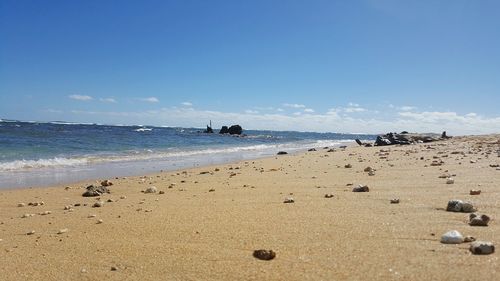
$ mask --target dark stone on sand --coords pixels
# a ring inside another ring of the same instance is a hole
[[[276,154],[279,155],[284,155],[289,154],[285,151],[280,151]]]
[[[90,185],[86,187],[86,191],[81,195],[84,197],[94,197],[99,196],[105,193],[109,193],[109,191],[107,187],[103,186],[98,186]]]
[[[268,250],[260,249],[261,250],[256,250],[253,252],[253,256],[258,259],[263,260],[271,260],[275,258],[276,257],[276,253],[272,250]]]
[[[317,151],[315,148],[312,148],[308,150],[310,152]]]

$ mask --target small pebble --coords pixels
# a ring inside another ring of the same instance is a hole
[[[213,188],[209,189],[208,193],[209,192],[214,192],[215,190],[216,189]]]
[[[332,198],[335,196],[333,194],[329,193],[330,194],[325,194],[324,197],[327,198]]]
[[[27,205],[24,203],[18,203],[18,205],[16,206],[20,207],[24,207]]]
[[[159,194],[165,194],[165,192],[166,191],[163,190],[159,191]]]
[[[47,215],[51,214],[51,211],[46,211],[39,213],[39,215]]]
[[[102,219],[98,219],[96,223],[97,224],[102,224],[103,222],[103,220]]]
[[[469,248],[472,253],[472,254],[479,255],[486,255],[491,254],[495,252],[495,247],[492,242],[482,241],[475,241],[471,243],[470,248]]]
[[[92,214],[87,217],[89,218],[94,218],[97,216],[94,214]]]
[[[291,197],[287,197],[286,199],[285,197],[284,203],[294,203],[294,199]]]
[[[352,189],[352,192],[369,192],[369,187],[367,185],[363,185],[359,184],[358,186]]]
[[[454,184],[454,179],[452,178],[447,178],[446,183],[447,184]]]
[[[471,242],[476,241],[476,238],[472,236],[465,236],[464,238],[464,242]]]
[[[487,226],[490,220],[490,217],[486,215],[483,214],[481,215],[473,213],[474,214],[470,214],[469,219],[469,225],[472,226]]]
[[[347,164],[343,167],[348,168],[352,168],[352,165],[351,164]]]
[[[27,235],[31,235],[35,234],[35,231],[33,230],[30,231],[25,234]]]
[[[446,211],[456,212],[460,212],[471,213],[475,211],[477,211],[476,210],[470,202],[465,202],[461,200],[457,200],[455,199],[449,201],[447,206]]]
[[[400,202],[401,201],[397,198],[395,199],[391,199],[390,202],[392,204],[399,204]]]
[[[115,266],[111,266],[111,271],[116,271],[119,269]]]
[[[94,203],[92,207],[96,208],[101,207],[103,207],[104,203],[103,201],[98,201]]]
[[[157,188],[154,186],[150,186],[152,187],[148,187],[144,192],[145,193],[155,193],[157,192]]]
[[[62,234],[68,232],[68,229],[66,228],[62,229],[60,229],[57,234]]]
[[[272,250],[268,250],[260,249],[261,250],[256,250],[253,252],[253,256],[258,259],[263,260],[271,260],[275,258],[276,257],[276,253]]]
[[[470,190],[470,195],[480,195],[481,194],[481,190]]]
[[[455,230],[451,230],[453,231],[446,232],[446,233],[442,235],[441,239],[441,243],[446,244],[459,244],[464,242],[464,238],[462,235],[462,234]]]

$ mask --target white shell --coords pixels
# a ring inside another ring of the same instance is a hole
[[[462,235],[462,234],[455,230],[451,230],[453,231],[446,232],[446,233],[442,235],[441,239],[441,243],[448,244],[459,244],[464,242],[464,238]]]
[[[447,184],[454,184],[454,179],[452,178],[447,178],[446,183]]]
[[[150,186],[152,187],[149,187],[143,192],[148,193],[155,193],[157,192],[157,188],[154,186]]]

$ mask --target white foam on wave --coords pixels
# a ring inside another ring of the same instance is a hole
[[[86,164],[89,162],[87,158],[61,158],[57,157],[49,159],[29,160],[17,160],[9,162],[0,163],[0,171],[9,171],[22,170],[42,168],[49,167],[59,167],[79,165]]]
[[[314,147],[337,146],[343,143],[352,142],[352,140],[313,140],[278,144],[263,144],[244,146],[231,147],[211,148],[171,151],[173,150],[163,151],[154,151],[150,149],[146,149],[143,151],[130,151],[129,154],[101,155],[93,155],[69,158],[57,157],[49,159],[29,160],[17,160],[9,162],[0,163],[0,172],[35,170],[43,168],[56,168],[96,164],[96,163],[144,161],[171,160],[173,161],[180,160],[190,157],[206,157],[236,154],[261,155],[273,155],[280,150],[286,150],[290,152],[303,150]]]

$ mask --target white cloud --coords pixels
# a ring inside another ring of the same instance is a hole
[[[52,109],[46,109],[45,112],[51,113],[55,113],[59,114],[64,112],[62,110]]]
[[[250,110],[245,110],[245,113],[250,114],[258,114],[259,112],[260,111]]]
[[[314,109],[309,108],[305,108],[304,111],[306,113],[314,113],[315,112]]]
[[[346,107],[348,108],[343,108],[343,111],[347,113],[351,113],[362,112],[366,111],[366,109],[359,107]]]
[[[284,112],[285,111],[281,108],[277,108],[276,111],[280,112]]]
[[[117,101],[113,98],[100,98],[99,100],[102,102],[116,103]]]
[[[284,103],[283,105],[284,107],[295,108],[305,108],[305,105],[301,104],[296,104]]]
[[[101,112],[89,111],[73,111],[74,115],[82,116],[82,122],[89,122],[117,124],[127,123],[132,124],[164,125],[190,127],[204,127],[207,120],[212,120],[214,127],[230,124],[239,124],[245,129],[282,130],[355,133],[371,133],[375,134],[406,130],[414,132],[434,132],[439,133],[446,130],[450,135],[498,133],[500,129],[500,117],[485,117],[472,113],[462,115],[455,112],[422,112],[400,111],[391,116],[372,115],[373,109],[367,110],[371,114],[346,115],[346,108],[333,108],[325,113],[314,113],[304,114],[300,111],[290,114],[280,112],[255,114],[255,110],[248,110],[242,113],[201,110],[197,110],[190,107],[181,107],[179,108],[163,108],[141,112],[119,112],[105,111]]]
[[[75,94],[67,96],[71,99],[82,101],[88,101],[93,99],[92,97],[87,95],[82,95]]]
[[[190,102],[186,101],[187,102],[182,102],[181,105],[189,107],[193,106],[194,105]]]
[[[146,98],[139,98],[139,100],[146,102],[155,103],[159,102],[159,99],[155,97],[150,97]]]
[[[402,106],[398,108],[403,111],[409,111],[414,110],[417,108],[413,106]]]
[[[359,107],[360,105],[356,103],[349,102],[348,105],[350,107]]]

